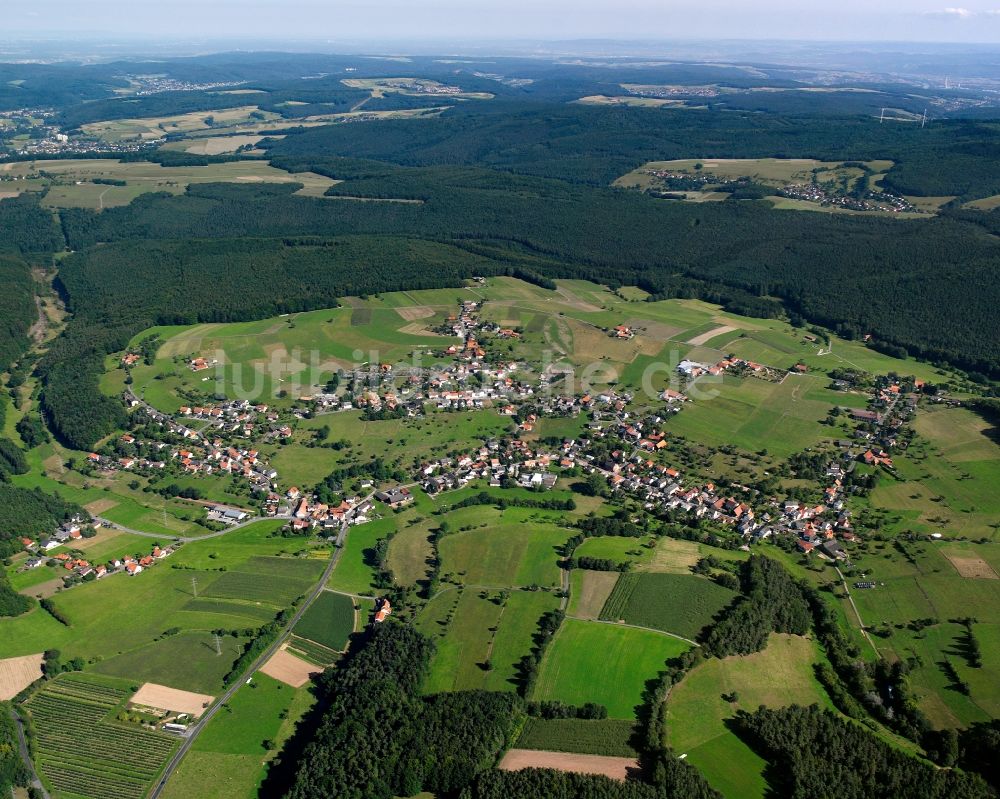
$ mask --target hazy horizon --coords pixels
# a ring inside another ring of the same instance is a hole
[[[67,0],[37,0],[34,4],[7,10],[3,38],[8,41],[70,37],[204,41],[262,40],[277,42],[398,42],[479,43],[525,41],[569,42],[585,40],[652,41],[661,40],[806,41],[860,43],[967,44],[1000,44],[1000,0],[969,0],[952,5],[934,0],[842,0],[836,3],[787,0],[757,0],[751,4],[729,0],[623,0],[612,2],[605,0],[419,0],[344,0],[333,5],[323,0],[221,0],[161,0],[155,4],[115,0],[97,0],[84,4]]]

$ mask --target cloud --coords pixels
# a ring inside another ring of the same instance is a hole
[[[979,11],[961,7],[945,7],[945,8],[933,11],[925,12],[925,16],[963,20],[973,19],[977,17],[995,17],[1000,16],[1000,9],[985,10]]]

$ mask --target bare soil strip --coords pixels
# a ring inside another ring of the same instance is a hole
[[[989,563],[975,555],[970,554],[942,551],[945,556],[963,578],[996,580],[1000,578],[996,571]]]
[[[176,689],[161,685],[147,682],[143,684],[130,700],[132,704],[140,705],[166,711],[172,711],[189,714],[195,717],[199,717],[213,700],[212,696]]]
[[[528,768],[547,768],[569,772],[601,775],[623,781],[633,774],[638,774],[639,766],[637,759],[547,751],[513,749],[508,751],[499,765],[501,770],[516,771]]]
[[[313,674],[320,673],[323,669],[292,654],[283,648],[276,652],[259,671],[292,687],[298,688],[305,684]]]
[[[713,338],[738,329],[733,326],[727,325],[722,325],[718,327],[701,334],[690,339],[687,343],[696,346],[700,346],[705,344]]]

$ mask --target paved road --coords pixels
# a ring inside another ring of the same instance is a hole
[[[20,755],[31,776],[31,785],[38,790],[45,799],[50,799],[50,796],[45,787],[38,776],[31,758],[24,732],[23,722],[16,709],[12,707],[11,712],[16,726],[19,745]]]
[[[298,608],[284,629],[277,638],[251,665],[246,671],[244,675],[252,676],[286,641],[295,625],[322,592],[341,556],[352,516],[353,510],[346,515],[338,534],[333,552],[321,578],[307,598]],[[206,712],[186,735],[181,746],[171,759],[157,784],[150,794],[148,799],[158,799],[168,781],[199,735],[225,703],[229,702],[238,689],[246,683],[243,677],[228,688]],[[371,499],[373,492],[360,505]]]

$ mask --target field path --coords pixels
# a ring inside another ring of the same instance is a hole
[[[698,642],[675,633],[653,628],[605,619],[586,619],[581,617],[567,616],[570,618],[591,623],[607,624],[615,626],[636,629],[658,634],[680,640],[695,646],[701,646]]]
[[[882,655],[870,637],[865,627],[864,623],[848,587],[847,582],[839,567],[835,567],[838,575],[842,582],[849,602],[859,623],[859,627],[863,635],[870,645],[877,656],[881,659]]]
[[[690,339],[687,343],[696,346],[700,346],[705,344],[711,339],[729,332],[735,331],[737,328],[730,325],[721,325],[715,328]]]

